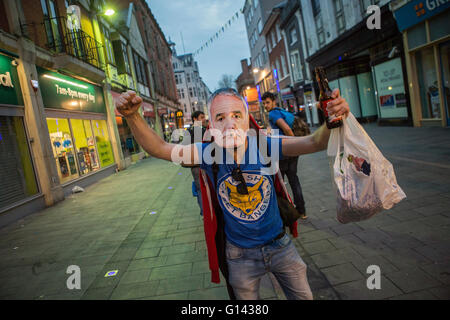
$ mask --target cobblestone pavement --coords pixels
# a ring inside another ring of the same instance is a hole
[[[190,170],[156,159],[145,159],[123,171],[108,177],[55,205],[8,226],[0,230],[0,299],[229,299],[222,280],[220,284],[211,284],[202,224],[196,200],[191,195],[191,178]],[[364,126],[387,159],[393,163],[398,182],[408,197],[393,209],[381,213],[367,221],[342,225],[336,219],[336,202],[326,152],[302,156],[299,165],[299,176],[304,192],[309,219],[299,224],[299,236],[294,243],[308,266],[309,280],[315,299],[450,299],[450,130],[441,128],[381,127],[372,124]],[[275,279],[269,274],[261,282],[261,295],[263,299],[285,299]],[[69,275],[65,272],[71,264],[81,268],[81,289],[68,290],[66,283]],[[369,265],[378,265],[381,271],[381,289],[369,290],[366,285]],[[106,271],[118,270],[117,276],[105,277]]]

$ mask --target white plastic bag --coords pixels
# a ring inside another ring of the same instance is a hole
[[[406,197],[402,189],[398,186],[392,164],[385,158],[353,115],[349,113],[342,126],[331,131],[328,147],[328,156],[335,157],[332,170],[337,191],[337,220],[342,223],[346,223],[365,220],[371,217],[384,209],[389,209]]]

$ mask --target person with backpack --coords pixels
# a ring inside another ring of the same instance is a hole
[[[223,88],[213,93],[208,100],[208,111],[210,126],[204,137],[211,137],[208,142],[185,145],[168,144],[153,131],[138,112],[143,100],[132,91],[122,93],[116,104],[116,108],[126,119],[136,140],[151,156],[185,165],[200,164],[200,184],[204,216],[204,229],[212,282],[220,283],[219,268],[224,276],[231,299],[260,299],[259,288],[261,279],[268,271],[274,274],[288,299],[313,299],[306,272],[307,268],[285,229],[286,224],[294,238],[297,234],[296,222],[286,222],[285,214],[289,209],[289,196],[284,185],[276,164],[283,157],[294,157],[327,149],[330,131],[326,126],[322,126],[310,136],[290,138],[251,135],[253,129],[260,129],[250,114],[245,100],[235,89]],[[349,106],[336,89],[333,93],[334,100],[330,102],[327,107],[329,114],[346,117],[349,111]]]
[[[291,136],[305,136],[311,134],[308,125],[300,118],[295,116],[291,113],[286,111],[281,108],[277,107],[276,96],[270,92],[265,92],[262,97],[263,104],[265,108],[269,113],[269,122],[272,129],[277,129],[280,135]],[[294,197],[294,201],[297,210],[300,214],[300,219],[305,219],[307,218],[304,199],[300,182],[297,174],[299,157],[288,157],[280,161],[280,168],[283,178],[287,176]]]

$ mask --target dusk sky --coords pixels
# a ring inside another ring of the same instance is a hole
[[[194,58],[199,64],[200,75],[211,91],[217,88],[219,80],[223,74],[231,74],[235,80],[241,72],[240,59],[250,58],[250,54],[245,25],[244,17],[240,11],[244,4],[245,0],[147,0],[152,12],[166,37],[176,43],[176,50],[178,55],[194,52],[219,31],[238,10],[240,16],[210,45]],[[180,33],[182,32],[184,43],[184,49]]]

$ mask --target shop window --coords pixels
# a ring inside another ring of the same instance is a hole
[[[447,10],[447,11],[441,14],[429,21],[430,39],[432,41],[442,38],[449,35],[450,33],[450,25],[449,21],[450,17],[450,10]]]
[[[0,178],[0,208],[4,207],[25,198],[38,193],[38,188],[28,145],[27,139],[22,117],[16,117],[0,116]]]
[[[413,49],[422,45],[426,43],[427,42],[426,35],[425,22],[414,27],[407,31],[408,39],[408,45],[409,49]]]
[[[418,51],[416,54],[416,58],[417,74],[419,82],[419,89],[421,101],[422,115],[422,119],[437,119],[441,118],[440,100],[435,63],[433,48],[431,47]]]
[[[76,155],[68,119],[54,118],[47,118],[47,123],[54,156],[58,170],[58,173],[61,184],[79,177],[79,174],[76,162]]]
[[[80,174],[83,175],[99,169],[100,167],[96,148],[95,143],[95,139],[92,131],[91,124],[91,120],[71,119],[70,121],[72,129],[75,147],[76,147],[76,158]]]
[[[107,127],[106,120],[92,120],[92,127],[94,132],[101,167],[106,167],[110,165],[114,164],[114,158],[111,144]]]

